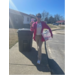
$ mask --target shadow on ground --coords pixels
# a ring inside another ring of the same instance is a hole
[[[57,63],[52,59],[48,59],[50,70],[51,68],[51,74],[58,74],[56,75],[60,74],[61,75],[61,74],[64,75],[64,73]]]
[[[26,51],[22,52],[21,53],[26,56],[29,60],[32,60],[30,61],[34,64],[32,65],[28,65],[31,66],[36,66],[39,71],[47,72],[51,72],[52,75],[55,74],[64,74],[64,73],[57,63],[52,59],[49,59],[46,54],[42,54],[42,60],[40,65],[37,65],[36,61],[37,63],[37,57],[38,53],[35,49],[35,48],[32,47],[32,50],[29,52],[24,52]]]
[[[54,75],[52,74],[59,75],[57,74],[61,75],[65,75],[65,74],[61,68],[56,62],[57,61],[53,61],[55,60],[49,58],[48,55],[46,46],[46,42],[44,43],[45,45],[45,49],[47,57],[48,64],[51,71],[51,74]]]
[[[46,54],[42,54],[42,60],[40,65],[37,64],[37,57],[38,53],[35,49],[35,48],[32,47],[31,51],[27,52],[25,51],[21,52],[24,56],[25,54],[25,58],[26,57],[30,60],[32,60],[30,61],[34,64],[32,65],[28,65],[31,66],[36,66],[36,68],[40,71],[46,72],[50,72],[48,65],[47,57]]]

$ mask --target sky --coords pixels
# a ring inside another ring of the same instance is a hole
[[[50,15],[54,16],[55,14],[59,14],[59,15],[64,17],[65,19],[65,0],[9,0],[9,8],[20,11],[21,12],[28,14],[31,14],[36,15],[38,13],[42,13],[44,11],[49,12]]]

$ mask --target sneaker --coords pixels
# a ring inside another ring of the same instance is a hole
[[[37,60],[37,64],[40,64],[40,60]]]

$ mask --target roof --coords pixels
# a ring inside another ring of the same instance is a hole
[[[55,22],[57,23],[62,23],[66,21],[62,20],[60,21]]]
[[[11,13],[19,15],[25,15],[35,18],[35,16],[33,15],[29,15],[25,13],[15,10],[11,9],[9,9],[9,13]]]

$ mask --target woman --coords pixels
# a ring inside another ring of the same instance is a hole
[[[53,37],[53,35],[51,30],[47,24],[45,22],[41,21],[41,14],[39,12],[36,16],[37,21],[33,23],[33,22],[30,23],[31,27],[30,28],[32,32],[33,30],[34,34],[33,39],[36,41],[38,50],[38,57],[37,64],[40,64],[41,60],[41,50],[42,44],[45,40],[42,35],[43,29],[47,28],[47,30],[48,28],[51,34],[52,39]]]

